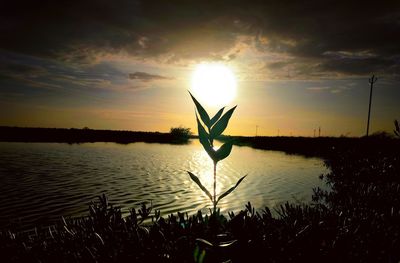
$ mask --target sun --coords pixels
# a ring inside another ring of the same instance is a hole
[[[237,86],[235,77],[231,70],[226,66],[222,64],[216,63],[203,63],[196,66],[192,76],[192,81],[191,83],[192,91],[197,99],[198,98],[201,102],[210,106],[225,106],[229,103],[235,98],[236,94],[236,90]]]

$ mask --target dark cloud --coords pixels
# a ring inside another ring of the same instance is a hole
[[[373,5],[360,1],[246,1],[242,0],[210,1],[189,1],[175,0],[137,1],[125,0],[119,1],[93,0],[71,1],[21,1],[16,0],[2,5],[0,13],[0,32],[2,36],[0,48],[4,50],[60,60],[70,63],[88,63],[105,54],[123,53],[142,58],[153,58],[167,55],[169,64],[184,60],[196,60],[209,59],[230,61],[239,55],[232,50],[243,36],[253,38],[253,43],[259,51],[285,55],[289,60],[268,65],[271,70],[284,70],[288,67],[304,66],[301,73],[326,74],[335,73],[353,75],[361,75],[376,71],[385,74],[397,74],[399,69],[400,43],[400,1],[382,1]]]
[[[279,70],[284,68],[290,64],[290,62],[284,61],[279,61],[275,62],[270,62],[266,64],[266,68],[272,70]]]
[[[13,62],[9,63],[5,63],[5,61],[3,61],[3,62],[0,66],[0,78],[3,77],[9,77],[15,75],[17,75],[23,77],[37,77],[42,76],[47,74],[47,70],[46,69],[42,67],[37,65],[21,64]]]
[[[129,74],[129,79],[145,81],[160,80],[169,80],[172,79],[164,76],[159,75],[151,74],[144,72],[137,72]]]
[[[102,89],[120,89],[133,88],[126,79],[126,73],[119,70],[107,63],[99,63],[88,67],[82,68],[71,67],[64,63],[57,63],[56,61],[46,60],[20,55],[8,54],[2,57],[2,62],[0,65],[0,86],[3,91],[11,88],[16,84],[21,86],[48,89],[63,89],[68,86],[71,89],[79,89],[84,90],[93,89],[97,90]]]
[[[145,57],[161,55],[167,53],[183,58],[206,57],[210,55],[210,51],[217,52],[226,49],[227,39],[233,42],[234,38],[229,32],[224,33],[222,25],[209,21],[217,18],[214,11],[207,9],[213,6],[200,4],[199,9],[194,3],[177,3],[162,1],[118,1],[114,2],[85,0],[87,1],[64,1],[56,2],[46,1],[38,3],[19,1],[8,3],[1,11],[2,32],[5,37],[1,44],[2,48],[14,51],[43,56],[55,57],[77,62],[93,59],[98,53],[127,52],[132,55]]]
[[[375,72],[376,73],[385,73],[381,70],[385,69],[386,73],[390,73],[395,74],[396,72],[400,74],[400,65],[389,59],[381,58],[369,58],[361,59],[347,58],[338,59],[328,60],[317,67],[317,71],[332,71],[341,73],[346,74],[361,75],[365,73],[371,74]]]

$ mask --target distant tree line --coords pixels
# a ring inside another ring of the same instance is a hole
[[[312,157],[332,158],[339,153],[351,149],[355,151],[369,151],[373,150],[377,151],[396,152],[400,149],[400,140],[394,136],[389,136],[385,133],[378,133],[365,137],[319,137],[315,138],[309,137],[286,137],[282,136],[276,137],[264,137],[260,136],[256,137],[230,136],[222,136],[218,139],[225,141],[233,140],[236,145],[247,146],[258,149],[282,151],[291,154],[299,154]],[[400,128],[398,133],[400,134]]]
[[[72,143],[95,142],[106,142],[129,143],[133,142],[176,143],[184,143],[188,141],[190,137],[190,129],[181,127],[177,128],[172,128],[170,133],[151,132],[131,131],[96,130],[86,127],[82,129],[70,128],[72,129],[58,128],[32,128],[10,127],[0,127],[0,141],[19,142],[61,142]]]

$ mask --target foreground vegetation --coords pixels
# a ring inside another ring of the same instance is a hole
[[[65,220],[51,228],[38,227],[34,232],[19,232],[15,229],[5,230],[0,233],[0,254],[3,262],[179,262],[221,262],[229,260],[233,262],[250,262],[254,261],[281,262],[398,262],[400,258],[400,181],[400,148],[394,143],[389,149],[385,146],[378,147],[352,148],[339,152],[335,150],[326,162],[332,172],[322,177],[333,188],[329,193],[320,189],[314,189],[313,203],[308,205],[286,204],[277,209],[278,217],[274,217],[268,208],[256,212],[248,203],[240,213],[226,215],[198,213],[192,216],[180,213],[163,218],[157,212],[143,206],[136,210],[132,209],[128,218],[122,218],[120,208],[108,203],[106,197],[102,197],[90,206],[88,216],[84,218]],[[150,223],[142,223],[146,218]]]

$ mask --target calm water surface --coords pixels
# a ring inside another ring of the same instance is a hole
[[[87,214],[90,201],[103,193],[107,194],[112,202],[122,207],[124,213],[144,201],[152,202],[154,209],[160,209],[163,215],[178,211],[194,213],[201,209],[207,210],[210,202],[207,198],[190,179],[186,172],[188,170],[199,176],[201,180],[211,192],[212,186],[212,162],[198,143],[194,142],[187,145],[133,143],[126,145],[111,143],[88,143],[71,145],[56,143],[0,143],[0,227],[4,227],[11,220],[19,220],[28,226],[39,222],[51,223],[63,216],[77,216]],[[273,207],[287,201],[297,202],[302,201],[307,202],[311,200],[312,188],[319,186],[324,187],[324,183],[317,176],[327,171],[322,160],[317,158],[309,158],[272,151],[257,150],[247,147],[234,146],[230,156],[218,164],[217,193],[224,191],[234,185],[241,176],[249,174],[236,190],[218,204],[223,212],[241,210],[249,200],[256,208]]]

